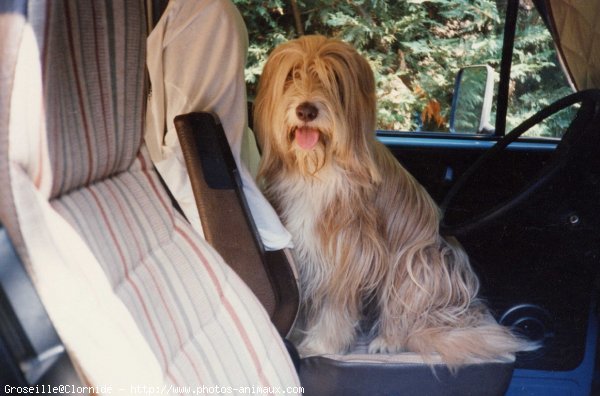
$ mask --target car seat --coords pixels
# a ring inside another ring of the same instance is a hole
[[[83,384],[97,387],[91,393],[133,394],[132,386],[169,390],[173,394],[197,394],[199,387],[297,387],[298,377],[281,339],[265,311],[249,289],[173,207],[150,162],[142,140],[146,84],[144,71],[146,28],[144,1],[3,1],[0,10],[0,71],[0,218]],[[100,387],[112,385],[112,392]]]

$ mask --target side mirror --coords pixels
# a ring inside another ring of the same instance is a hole
[[[493,133],[494,129],[490,122],[491,109],[493,100],[494,78],[494,71],[489,65],[477,65],[465,67],[460,69],[456,77],[451,109],[449,127],[451,133],[467,133],[488,134]]]

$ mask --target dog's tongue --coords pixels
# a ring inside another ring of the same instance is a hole
[[[295,132],[295,139],[298,145],[305,150],[311,150],[317,143],[319,139],[319,133],[318,129],[309,127],[298,127]]]

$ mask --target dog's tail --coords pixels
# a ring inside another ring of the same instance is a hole
[[[497,324],[491,316],[478,326],[458,328],[454,327],[430,328],[424,328],[411,333],[407,338],[407,349],[421,354],[426,362],[429,355],[439,354],[443,362],[454,372],[460,365],[486,362],[505,362],[514,361],[516,352],[533,351],[540,347],[539,343],[530,341],[513,333],[507,328]]]

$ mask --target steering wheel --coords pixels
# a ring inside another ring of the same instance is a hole
[[[586,90],[572,94],[553,103],[523,122],[502,138],[476,161],[456,182],[445,197],[441,205],[443,215],[440,228],[443,233],[448,235],[459,236],[469,233],[500,218],[524,202],[536,192],[553,180],[557,173],[573,162],[581,151],[592,148],[599,149],[598,144],[594,147],[587,142],[589,137],[599,137],[596,130],[600,125],[600,90]],[[509,145],[531,128],[552,115],[576,103],[581,103],[581,106],[557,147],[552,159],[545,165],[536,179],[530,182],[516,194],[500,202],[494,202],[486,208],[477,212],[470,207],[468,211],[457,205],[458,198],[464,193],[465,188],[481,170],[499,155]]]

